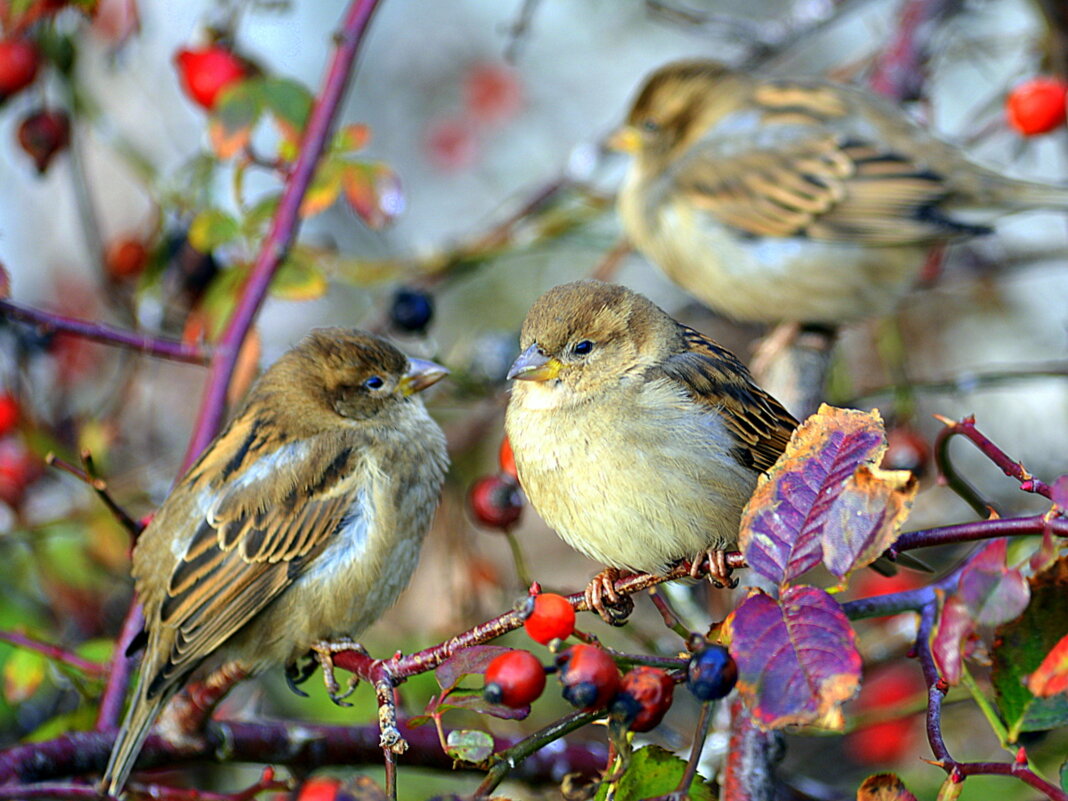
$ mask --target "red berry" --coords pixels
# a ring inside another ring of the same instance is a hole
[[[485,526],[507,530],[519,519],[523,508],[523,501],[521,493],[514,481],[493,475],[481,478],[473,484],[469,493],[469,505],[476,520]]]
[[[518,475],[513,452],[508,438],[506,435],[502,440],[499,450],[498,458],[500,469],[504,474],[510,476],[514,479],[518,480]]]
[[[17,133],[19,143],[23,150],[32,157],[39,174],[44,174],[55,155],[66,149],[70,140],[70,124],[67,112],[60,110],[39,109],[25,117],[20,124]]]
[[[297,801],[336,801],[342,781],[332,777],[313,777],[303,783],[297,795]]]
[[[4,394],[0,396],[0,436],[8,434],[16,425],[20,416],[20,408],[17,400],[12,396],[8,394]]]
[[[914,751],[919,737],[917,722],[913,717],[887,720],[855,730],[846,735],[843,744],[854,760],[865,765],[877,765],[899,761]],[[905,664],[894,664],[876,671],[866,678],[854,706],[856,710],[870,712],[900,708],[909,700],[922,696],[924,689],[922,678],[916,670]]]
[[[544,645],[555,639],[565,639],[573,633],[576,616],[575,611],[567,599],[560,595],[552,593],[540,593],[532,598],[532,611],[524,622],[524,627],[528,635],[534,640]]]
[[[1018,132],[1025,136],[1032,136],[1049,132],[1065,123],[1066,117],[1066,95],[1068,84],[1059,79],[1046,76],[1039,76],[1025,81],[1011,90],[1006,101],[1006,112],[1009,124]]]
[[[896,426],[887,431],[887,438],[888,446],[883,458],[881,466],[885,469],[897,469],[910,470],[920,479],[927,471],[931,457],[931,449],[924,437],[914,429],[908,426]]]
[[[570,647],[557,656],[557,662],[562,668],[559,675],[563,688],[563,697],[573,705],[585,711],[591,711],[605,707],[618,692],[620,685],[619,671],[613,659],[600,647],[587,644],[579,644]]]
[[[1,39],[0,44],[0,102],[32,83],[36,76],[40,61],[38,50],[32,42],[22,39]]]
[[[504,65],[496,64],[475,64],[464,78],[465,105],[472,117],[486,124],[493,124],[506,121],[518,111],[522,103],[520,87],[515,71]]]
[[[472,165],[478,156],[478,143],[471,125],[460,119],[445,118],[432,122],[426,135],[426,151],[431,161],[437,168],[448,171],[460,170]]]
[[[673,697],[674,683],[665,671],[655,667],[639,666],[630,670],[623,676],[620,686],[620,692],[613,704],[613,708],[619,711],[629,723],[629,730],[637,732],[644,732],[655,728],[661,721],[672,703]]]
[[[499,655],[490,662],[485,671],[485,688],[483,692],[485,699],[491,703],[517,708],[527,706],[541,695],[546,683],[544,668],[534,655],[524,650],[511,650]]]
[[[0,500],[12,506],[20,505],[26,488],[41,475],[42,469],[41,461],[32,454],[18,437],[10,436],[0,440]]]
[[[135,238],[120,238],[110,243],[107,248],[105,256],[105,265],[108,275],[115,280],[122,280],[139,276],[146,266],[148,259],[148,250],[142,242]]]
[[[205,109],[212,110],[222,90],[246,78],[246,70],[242,61],[226,48],[216,45],[212,45],[201,48],[180,50],[175,57],[183,87],[191,99]]]

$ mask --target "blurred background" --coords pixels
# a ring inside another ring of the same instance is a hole
[[[288,283],[275,288],[255,326],[261,364],[269,363],[314,325],[364,326],[392,335],[407,352],[444,361],[455,377],[428,401],[449,434],[454,463],[446,496],[410,591],[364,641],[376,657],[424,647],[511,607],[531,576],[548,589],[575,592],[600,568],[564,546],[528,508],[510,538],[472,518],[465,495],[475,479],[497,472],[507,368],[517,351],[518,327],[531,301],[547,288],[597,271],[622,236],[612,201],[627,160],[600,145],[623,117],[644,74],[677,56],[707,56],[781,75],[820,74],[866,85],[916,8],[932,15],[905,40],[925,47],[902,104],[941,137],[962,146],[979,163],[1018,177],[1061,183],[1068,179],[1065,120],[1040,135],[1026,136],[1006,121],[1006,99],[1018,84],[1044,74],[1065,77],[1061,9],[1023,0],[918,3],[895,0],[664,1],[658,0],[385,0],[376,14],[343,108],[342,123],[367,125],[371,137],[357,156],[373,166],[374,228],[340,198],[304,221]],[[205,111],[183,89],[177,52],[221,42],[265,75],[289,78],[317,92],[344,3],[99,0],[90,16],[72,7],[29,30],[52,48],[34,83],[0,105],[0,255],[15,303],[197,342],[216,334],[253,256],[281,180],[269,163],[281,136],[270,124],[257,127],[251,142],[265,164],[239,168],[213,150]],[[116,499],[138,517],[165,498],[184,455],[206,371],[6,323],[0,329],[2,389],[20,420],[0,442],[0,555],[0,630],[20,627],[103,660],[129,601],[127,535],[83,484],[38,462],[48,449],[74,463],[87,447]],[[982,431],[1047,481],[1063,472],[1068,449],[1066,225],[1062,215],[1029,212],[998,223],[997,234],[954,246],[890,319],[849,326],[836,348],[826,395],[830,403],[883,410],[900,465],[922,472],[923,488],[908,528],[975,520],[972,509],[934,481],[929,448],[940,426],[931,416],[976,414]],[[917,761],[927,753],[918,718],[870,741],[792,738],[782,770],[815,797],[839,798],[877,768],[901,769],[919,797],[931,797],[943,774]],[[5,685],[0,704],[0,742],[92,725],[94,683],[1,644]],[[613,275],[748,359],[763,330],[718,318],[692,301],[639,255],[627,254]],[[317,686],[312,701],[296,699],[272,676],[258,689],[244,688],[227,701],[229,714],[277,714],[347,722],[371,720],[371,693],[360,691],[357,710],[334,709]],[[1005,515],[1041,510],[967,444],[956,443],[953,463]],[[42,108],[68,111],[71,140],[42,171],[19,143],[20,126]],[[635,622],[620,632],[579,620],[612,645],[675,649],[650,605],[640,602]],[[970,759],[1003,758],[989,730],[969,723],[972,706],[949,712],[950,748]],[[875,662],[902,654],[911,619],[861,629]],[[675,593],[700,628],[730,611],[729,597],[702,589]],[[400,288],[412,288],[434,303],[428,325],[390,313]],[[653,737],[684,750],[694,711],[680,702]],[[527,725],[475,717],[478,726],[509,733],[564,712],[562,701],[544,702]],[[923,691],[914,670],[890,703],[908,706]],[[427,676],[404,691],[415,712],[435,687]],[[988,798],[991,782],[969,780],[962,798]],[[1030,798],[1021,783],[996,784],[1005,798]],[[713,771],[726,740],[712,736],[706,758]],[[239,220],[241,235],[221,235],[210,221]],[[525,554],[524,576],[516,570],[513,545]],[[424,796],[451,786],[434,776]]]

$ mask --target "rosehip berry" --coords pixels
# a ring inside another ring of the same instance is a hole
[[[485,671],[485,687],[483,693],[485,699],[491,703],[517,708],[527,706],[541,695],[546,683],[544,668],[534,655],[524,650],[512,650],[501,654],[491,661]]]
[[[27,487],[42,474],[42,462],[30,452],[19,437],[10,436],[0,440],[0,500],[12,506],[18,506],[21,502]]]
[[[1025,136],[1032,136],[1046,133],[1064,124],[1066,119],[1066,95],[1068,84],[1058,78],[1039,76],[1023,82],[1011,90],[1006,101],[1006,111],[1008,122],[1016,131]]]
[[[917,718],[913,715],[883,721],[854,730],[844,737],[843,746],[852,758],[861,764],[872,765],[897,762],[914,752],[921,734]],[[923,695],[925,688],[919,672],[904,664],[892,664],[874,671],[866,677],[855,703],[855,709],[864,712],[884,711],[888,712],[896,708],[903,709],[908,702]]]
[[[341,781],[332,777],[312,777],[302,784],[297,795],[297,801],[334,801],[338,798]]]
[[[926,440],[913,428],[906,426],[898,426],[890,429],[887,433],[888,448],[883,457],[881,466],[885,469],[896,469],[909,470],[915,474],[917,478],[922,478],[927,471],[931,457],[931,449]]]
[[[474,483],[469,493],[469,503],[472,513],[476,520],[485,526],[507,530],[520,518],[523,507],[523,500],[519,488],[513,481],[494,475],[481,478]]]
[[[532,639],[544,645],[555,639],[565,639],[573,633],[576,616],[574,609],[565,597],[552,593],[540,593],[532,598],[532,611],[524,622],[525,631]]]
[[[184,90],[193,101],[209,111],[214,107],[222,91],[228,87],[243,80],[246,76],[246,68],[240,59],[227,49],[217,44],[205,47],[192,49],[182,49],[176,54],[175,59]]]
[[[477,158],[479,147],[472,126],[462,119],[445,118],[431,123],[426,136],[426,151],[434,166],[444,171],[457,171],[471,166]]]
[[[725,647],[717,644],[712,644],[695,653],[690,659],[687,671],[687,687],[700,701],[708,701],[723,698],[731,691],[737,680],[737,665]]]
[[[506,435],[501,443],[498,455],[498,460],[501,471],[512,478],[518,480],[518,475],[513,452],[508,438]]]
[[[425,331],[433,317],[434,308],[432,296],[425,292],[419,290],[407,288],[401,288],[395,294],[392,301],[390,311],[390,318],[393,325],[404,331],[419,333]]]
[[[672,703],[673,697],[674,683],[665,671],[654,667],[638,666],[624,674],[620,686],[620,691],[613,703],[613,709],[621,713],[631,731],[644,732],[655,728],[661,721]]]
[[[33,160],[39,174],[44,174],[54,157],[68,147],[70,139],[70,124],[67,112],[60,110],[40,109],[26,116],[19,125],[17,133],[18,142],[22,148]]]
[[[561,667],[559,677],[563,687],[563,696],[574,706],[586,711],[592,711],[605,707],[619,691],[620,683],[619,671],[613,659],[600,647],[588,644],[579,644],[570,647],[557,656],[557,662]]]
[[[486,124],[496,124],[508,120],[520,109],[522,102],[520,85],[515,72],[505,65],[489,64],[475,64],[464,78],[465,106],[474,118]]]
[[[31,84],[36,76],[40,61],[40,55],[35,45],[28,40],[10,38],[0,40],[0,102]]]
[[[148,261],[149,254],[147,248],[140,240],[133,238],[119,238],[108,245],[105,256],[105,266],[108,274],[112,279],[119,281],[139,276],[143,271]]]
[[[4,394],[0,396],[0,436],[8,434],[16,425],[20,416],[20,408],[17,400],[12,396],[8,394]]]

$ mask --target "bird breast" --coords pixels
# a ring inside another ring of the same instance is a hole
[[[551,387],[519,381],[505,421],[524,490],[544,521],[573,547],[605,565],[641,571],[657,571],[682,558],[690,558],[707,549],[732,545],[737,541],[740,512],[755,485],[756,473],[738,463],[730,452],[736,443],[716,412],[693,403],[676,384],[658,380],[627,391],[603,393],[593,402],[561,409],[538,395],[554,391]]]

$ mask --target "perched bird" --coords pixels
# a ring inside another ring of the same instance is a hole
[[[156,714],[206,659],[222,656],[252,674],[279,663],[291,664],[311,650],[330,649],[329,641],[356,636],[392,604],[409,581],[437,502],[448,462],[443,433],[415,395],[448,372],[432,362],[408,358],[388,342],[360,330],[316,329],[261,375],[234,418],[177,485],[138,540],[133,552],[133,573],[144,612],[146,645],[137,686],[102,780],[102,787],[115,796],[124,784]]]
[[[733,70],[712,60],[685,60],[665,65],[648,76],[613,144],[635,154],[617,200],[623,225],[633,245],[683,288],[711,308],[739,321],[835,324],[890,311],[912,284],[931,245],[990,231],[984,224],[1000,214],[1031,208],[1068,209],[1068,189],[1011,179],[970,162],[956,148],[931,136],[890,102],[861,89],[818,79],[770,78]]]
[[[684,558],[701,565],[707,553],[713,576],[724,582],[730,577],[723,553],[737,544],[741,512],[762,472],[773,466],[798,423],[780,404],[752,381],[746,368],[727,350],[695,330],[680,324],[643,296],[621,286],[595,281],[581,281],[554,287],[538,299],[527,314],[521,332],[521,352],[508,373],[515,380],[506,415],[506,427],[521,485],[538,514],[571,546],[609,567],[587,586],[587,601],[605,617],[603,600],[617,601],[613,583],[620,569],[658,573]]]

